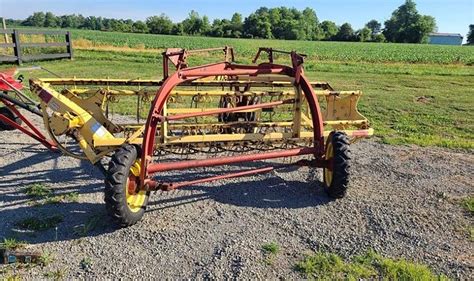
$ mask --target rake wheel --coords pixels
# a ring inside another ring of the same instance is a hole
[[[345,196],[348,187],[350,170],[350,161],[349,138],[344,132],[335,131],[330,134],[327,140],[325,156],[329,163],[330,168],[323,168],[324,189],[331,198],[342,198]]]
[[[137,182],[140,171],[140,166],[138,156],[138,150],[136,146],[130,145],[124,145],[115,152],[110,161],[105,181],[105,200],[107,212],[120,227],[125,227],[130,226],[138,222],[144,215],[150,192],[137,190],[138,186]]]

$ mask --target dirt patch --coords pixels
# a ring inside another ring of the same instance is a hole
[[[435,97],[433,96],[419,96],[415,98],[414,101],[419,103],[426,104],[432,103],[435,99]]]

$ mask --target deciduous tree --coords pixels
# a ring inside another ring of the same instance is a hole
[[[45,14],[42,12],[35,12],[35,13],[27,18],[23,23],[23,25],[28,26],[43,27],[45,22]]]
[[[391,18],[385,22],[385,28],[383,32],[384,35],[389,42],[408,43],[421,43],[425,41],[429,33],[434,31],[436,27],[436,23],[434,18],[430,16],[420,15],[417,10],[415,2],[412,0],[406,0],[406,2],[395,10],[392,14]]]
[[[320,25],[321,30],[322,34],[322,39],[325,40],[332,40],[339,30],[338,26],[333,22],[331,21],[323,21]]]
[[[349,23],[345,23],[339,28],[339,32],[336,34],[335,39],[338,41],[353,41],[356,39],[353,28],[352,27]]]
[[[269,39],[273,38],[272,30],[272,26],[267,8],[259,8],[256,12],[249,15],[244,21],[244,36],[248,38],[260,38]]]
[[[149,31],[149,29],[146,23],[140,20],[135,22],[132,25],[132,32],[137,33],[148,33]]]
[[[470,45],[474,45],[474,24],[471,24],[469,27],[470,30],[467,36],[467,43]]]
[[[150,32],[150,33],[157,34],[171,34],[172,29],[173,27],[173,23],[169,17],[164,14],[160,14],[162,15],[148,17],[146,20],[146,24]]]
[[[364,27],[364,28],[358,31],[357,33],[357,37],[358,41],[363,42],[372,41],[372,30],[367,27]]]
[[[47,12],[45,15],[44,25],[42,26],[47,27],[58,27],[59,23],[59,19],[52,13],[51,12]]]
[[[210,26],[208,17],[206,16],[201,17],[198,12],[192,10],[189,14],[187,18],[182,22],[183,28],[185,33],[191,35],[203,35],[207,34],[210,30],[211,28]]]
[[[371,30],[372,36],[374,36],[380,33],[381,31],[382,26],[381,23],[374,19],[370,21],[364,26]]]

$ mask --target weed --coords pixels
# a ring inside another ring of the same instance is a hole
[[[54,261],[54,258],[52,254],[46,251],[38,258],[38,260],[37,264],[44,267],[44,266],[48,266],[50,264]]]
[[[33,197],[38,198],[44,197],[50,195],[52,192],[52,190],[48,188],[43,184],[37,183],[39,184],[35,184],[27,186],[24,190],[24,192],[28,195]]]
[[[462,206],[472,215],[474,215],[474,197],[466,197],[462,202]]]
[[[267,243],[262,246],[262,250],[267,253],[276,255],[279,251],[280,250],[280,246],[277,243],[273,242],[269,242],[271,243]]]
[[[307,256],[301,261],[296,264],[295,269],[310,278],[325,279],[343,279],[347,276],[348,279],[370,278],[376,275],[376,273],[374,269],[370,267],[366,267],[361,264],[357,264],[345,263],[342,258],[335,254],[320,252],[315,253],[317,254]]]
[[[13,273],[15,274],[10,274],[6,276],[3,280],[8,281],[18,281],[22,280],[20,275],[17,273]]]
[[[64,269],[59,269],[57,270],[48,272],[43,275],[44,277],[56,280],[60,280],[64,279],[64,278],[66,274],[66,270]]]
[[[74,229],[75,234],[82,237],[86,236],[98,226],[101,220],[101,217],[99,216],[90,216],[84,224],[77,226]]]
[[[88,257],[86,257],[82,259],[80,263],[80,267],[84,270],[90,269],[92,266],[92,260]]]
[[[52,228],[56,226],[63,221],[63,216],[59,215],[55,215],[51,216],[42,218],[34,217],[30,217],[22,220],[16,223],[17,226],[23,229],[35,231],[43,231]]]
[[[63,195],[54,195],[56,196],[51,196],[47,197],[41,202],[38,203],[42,205],[47,204],[56,204],[61,203],[63,199]]]
[[[79,193],[77,192],[73,192],[69,193],[65,194],[65,195],[64,199],[68,202],[78,202],[79,200]]]
[[[347,279],[351,280],[360,279],[406,280],[447,280],[447,276],[434,274],[427,266],[415,263],[402,259],[392,259],[383,257],[371,250],[363,255],[356,256],[349,262],[345,262],[340,256],[331,253],[319,252],[313,255],[308,255],[301,261],[296,264],[295,269],[309,278],[324,279]]]
[[[268,265],[272,265],[274,261],[275,257],[276,257],[280,250],[280,246],[275,242],[271,242],[263,245],[262,248],[265,257],[264,262]]]
[[[446,193],[444,192],[438,192],[436,193],[436,197],[437,197],[439,201],[446,200],[448,198]]]
[[[32,205],[56,204],[67,202],[78,202],[79,198],[79,194],[76,192],[66,193],[55,195],[54,196],[53,191],[42,184],[34,184],[25,188],[24,191],[27,195],[32,196],[35,200]]]
[[[0,248],[2,248],[6,250],[14,250],[22,248],[27,244],[25,243],[27,242],[18,240],[15,238],[4,238],[3,241],[3,243],[0,243]]]
[[[44,199],[43,204],[55,204],[69,202],[78,202],[79,198],[79,194],[76,192],[70,192],[72,193],[67,193],[53,196],[49,196]]]

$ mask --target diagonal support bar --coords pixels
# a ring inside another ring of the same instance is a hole
[[[7,117],[3,115],[0,115],[0,121],[1,121],[17,129],[36,140],[42,144],[47,148],[52,151],[57,151],[57,148],[55,144],[49,141],[43,136],[39,136],[35,133],[30,131],[22,126],[11,120]]]
[[[173,183],[159,183],[155,181],[151,180],[147,182],[147,190],[156,190],[160,189],[166,191],[174,190],[180,188],[193,185],[219,180],[246,176],[270,172],[275,168],[271,167],[267,167],[265,168],[255,169],[233,173],[226,174],[212,177],[204,178],[196,180],[179,182]]]

